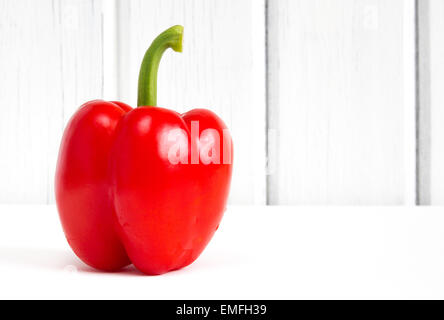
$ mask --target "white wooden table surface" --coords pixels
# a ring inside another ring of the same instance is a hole
[[[195,263],[185,269],[160,276],[143,276],[131,267],[120,273],[100,273],[86,266],[75,257],[65,241],[54,206],[22,206],[0,205],[0,298],[114,298],[169,299],[235,299],[362,298],[444,298],[444,208],[436,207],[265,207],[237,206],[229,207],[219,230],[203,254]]]

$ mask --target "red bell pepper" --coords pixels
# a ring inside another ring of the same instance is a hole
[[[140,71],[138,94],[138,108],[133,109],[122,102],[90,101],[81,106],[69,121],[62,139],[57,165],[55,181],[56,201],[63,229],[69,244],[77,256],[88,265],[101,270],[112,271],[118,270],[132,263],[141,271],[147,274],[160,274],[189,265],[200,255],[217,229],[226,207],[232,171],[232,141],[226,126],[213,112],[203,109],[195,109],[183,114],[156,106],[157,76],[158,67],[163,53],[169,48],[181,53],[183,26],[173,26],[158,36],[145,54]]]

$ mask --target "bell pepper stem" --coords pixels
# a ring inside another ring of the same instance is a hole
[[[157,105],[157,75],[160,62],[163,54],[168,48],[172,48],[175,52],[182,52],[183,26],[177,25],[166,30],[157,37],[146,52],[140,69],[138,85],[138,106],[151,106],[153,107]]]

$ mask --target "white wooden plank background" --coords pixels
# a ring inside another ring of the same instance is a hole
[[[444,204],[444,153],[442,149],[443,91],[440,87],[444,76],[442,28],[444,6],[441,0],[419,0],[419,93],[417,110],[419,117],[418,162],[415,162],[415,63],[414,0],[326,0],[322,1],[296,0],[191,0],[131,0],[40,0],[0,0],[0,105],[3,111],[0,120],[0,203],[53,203],[53,178],[56,157],[63,127],[76,108],[85,101],[96,98],[120,99],[134,105],[136,100],[137,76],[141,57],[156,34],[173,24],[183,24],[185,28],[184,54],[167,53],[159,71],[159,105],[182,111],[196,107],[207,107],[222,115],[233,132],[235,147],[235,168],[230,202],[244,204],[275,204],[412,204],[415,199],[415,178],[418,183],[418,201],[422,204]],[[270,165],[267,177],[265,168],[267,128]],[[268,73],[268,107],[265,100],[266,69]],[[265,4],[268,4],[266,31]],[[415,176],[415,164],[419,175]]]
[[[423,61],[420,77],[422,86],[420,87],[423,100],[423,108],[426,113],[423,116],[420,123],[424,128],[422,139],[427,143],[423,151],[425,154],[423,157],[424,163],[422,167],[423,170],[430,170],[425,178],[423,191],[425,195],[430,195],[423,200],[422,204],[444,205],[444,91],[444,39],[443,35],[444,29],[444,2],[440,0],[422,0],[421,14],[424,19],[422,24],[424,32],[422,32],[422,42],[424,46],[421,51],[422,63]]]
[[[25,203],[40,203],[51,202],[53,197],[53,180],[56,156],[63,125],[79,104],[102,95],[101,2],[83,0],[75,1],[63,1],[1,0],[0,5],[0,104],[2,112],[0,119],[0,202]]]
[[[269,107],[269,126],[276,131],[277,138],[269,140],[269,149],[277,163],[269,179],[269,200],[271,204],[405,204],[414,202],[414,162],[415,152],[414,131],[414,77],[414,10],[413,1],[351,0],[338,1],[288,0],[270,0],[268,13]]]

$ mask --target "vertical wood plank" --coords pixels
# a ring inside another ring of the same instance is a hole
[[[420,205],[429,205],[431,202],[431,99],[431,93],[430,46],[430,1],[417,1],[417,13],[416,17],[417,31],[417,37],[416,41],[418,49],[417,52],[417,89],[417,140],[418,144],[417,153],[417,203]]]
[[[63,126],[78,106],[85,101],[101,97],[103,84],[102,73],[102,54],[101,1],[82,0],[78,1],[44,0],[38,2],[29,0],[5,0],[0,2],[0,69],[2,73],[0,80],[0,104],[2,108],[2,115],[0,119],[0,202],[25,203],[41,203],[53,201],[53,181],[57,152]]]
[[[117,53],[118,53],[118,30],[119,26],[117,18],[117,0],[106,0],[102,2],[102,15],[103,25],[102,29],[103,47],[103,99],[109,101],[114,101],[119,99],[118,77],[119,79],[118,70],[119,61]]]
[[[417,204],[418,179],[417,164],[417,152],[418,148],[417,133],[418,128],[417,119],[417,93],[417,4],[417,0],[407,0],[403,2],[402,11],[403,31],[402,29],[403,41],[402,53],[403,69],[402,75],[403,79],[403,85],[402,89],[403,93],[402,107],[403,145],[403,156],[402,160],[404,165],[403,172],[403,183],[404,191],[402,204],[413,206]]]
[[[271,204],[411,204],[414,200],[414,162],[415,154],[414,95],[409,90],[414,90],[414,1],[350,0],[339,1],[285,0],[269,0],[268,20],[269,24],[269,98],[270,128],[277,131],[275,142],[271,138],[269,148],[277,162],[270,178],[269,196]]]
[[[192,0],[188,1],[174,0],[144,1],[118,1],[119,27],[119,86],[122,100],[135,105],[137,92],[137,82],[140,63],[147,48],[158,33],[175,24],[183,24],[185,29],[183,54],[179,55],[170,51],[166,53],[160,66],[158,84],[158,102],[160,106],[183,112],[192,108],[209,108],[221,116],[230,128],[234,143],[234,169],[230,202],[240,204],[265,204],[265,34],[264,1],[244,0]]]
[[[423,111],[419,124],[423,127],[422,134],[420,141],[426,142],[422,145],[423,159],[422,171],[426,173],[421,176],[423,188],[423,193],[420,202],[421,204],[444,205],[444,129],[443,125],[444,119],[444,91],[443,87],[444,79],[444,39],[442,35],[444,28],[444,2],[439,0],[419,0],[420,17],[420,60],[421,70],[420,76],[422,103],[420,106]]]

